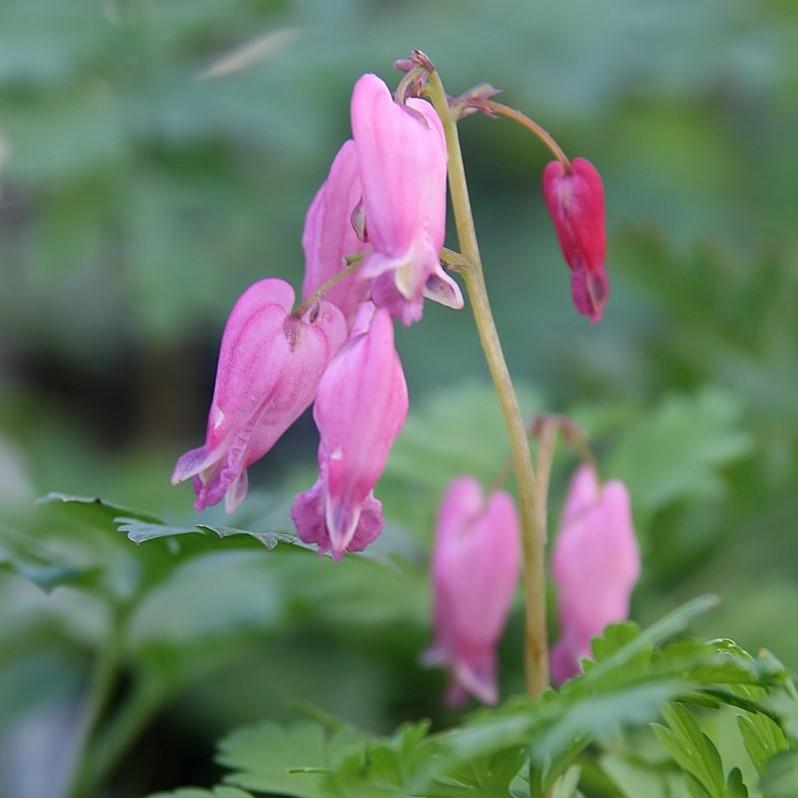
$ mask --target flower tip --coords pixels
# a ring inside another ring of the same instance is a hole
[[[330,551],[333,559],[339,560],[343,557],[355,534],[360,516],[360,507],[353,507],[328,500],[326,511],[326,522],[329,535]]]
[[[553,647],[550,654],[550,663],[552,682],[557,688],[574,676],[579,672],[579,667],[564,640],[560,640]]]
[[[454,677],[458,685],[465,691],[482,703],[488,705],[494,705],[498,703],[498,693],[495,675],[493,666],[485,667],[484,664],[476,665],[465,662],[457,662],[454,667]]]
[[[187,451],[179,457],[173,470],[170,480],[171,484],[174,486],[190,478],[195,476],[213,464],[215,456],[213,452],[209,452],[205,446]]]

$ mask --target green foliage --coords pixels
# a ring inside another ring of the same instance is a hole
[[[793,798],[798,792],[798,751],[794,750],[780,752],[769,761],[762,775],[760,786],[763,798]]]
[[[727,798],[726,781],[720,756],[716,748],[708,736],[703,733],[689,711],[678,703],[672,703],[663,710],[663,716],[669,727],[654,724],[653,728],[656,735],[678,765],[687,775],[689,789],[694,798]]]
[[[454,386],[440,389],[410,416],[391,453],[386,477],[430,485],[435,495],[439,495],[453,476],[463,473],[471,474],[489,483],[502,468],[507,457],[506,433],[498,401],[492,387],[483,382],[462,382]],[[530,390],[520,390],[519,397],[524,413],[530,419],[541,410],[541,400]]]
[[[188,489],[168,494],[167,475],[176,454],[201,431],[222,322],[244,285],[268,273],[300,282],[302,216],[348,126],[347,99],[356,74],[374,69],[390,80],[392,59],[420,45],[439,63],[452,93],[488,79],[559,137],[569,154],[584,153],[600,166],[607,188],[612,297],[604,323],[595,329],[571,311],[567,278],[535,184],[546,153],[518,129],[476,118],[463,122],[464,148],[493,303],[512,372],[528,384],[523,409],[534,414],[542,394],[567,412],[577,399],[604,475],[628,479],[646,563],[633,617],[647,621],[686,596],[712,591],[724,600],[706,635],[731,634],[753,650],[772,646],[793,668],[798,661],[795,543],[798,394],[795,117],[798,17],[792,0],[681,0],[659,5],[620,0],[525,4],[513,1],[447,3],[261,0],[8,0],[0,4],[0,140],[10,147],[0,172],[1,501],[9,491],[2,455],[5,435],[22,450],[21,470],[33,496],[59,486],[76,494],[96,491],[156,510],[155,515],[91,501],[50,501],[29,520],[0,508],[0,602],[0,711],[11,735],[24,735],[33,710],[58,715],[81,698],[91,653],[104,650],[115,615],[122,620],[120,716],[137,719],[139,735],[157,713],[169,714],[131,762],[131,773],[177,779],[141,759],[162,744],[182,748],[168,761],[184,763],[222,730],[260,716],[280,717],[286,703],[316,685],[314,697],[367,728],[390,729],[403,719],[433,716],[434,728],[478,732],[476,719],[442,714],[439,676],[421,672],[415,662],[429,635],[428,543],[440,489],[462,470],[492,481],[508,454],[494,395],[482,383],[457,386],[464,373],[487,379],[467,314],[427,307],[423,324],[397,334],[414,406],[378,493],[389,519],[376,558],[389,569],[357,557],[336,565],[308,553],[289,535],[285,478],[299,452],[312,456],[299,431],[252,481],[269,484],[275,509],[227,518],[186,514]],[[496,710],[471,765],[453,758],[428,787],[443,795],[524,795],[531,789],[632,798],[690,798],[685,775],[645,726],[668,696],[687,699],[703,735],[714,736],[705,720],[723,706],[751,762],[747,768],[713,739],[726,767],[725,792],[790,796],[798,705],[779,685],[779,665],[714,644],[638,639],[635,626],[622,626],[595,642],[596,674],[531,707]],[[413,757],[448,757],[457,742],[435,734],[399,743],[375,737],[379,768],[359,750],[337,789],[401,790],[405,772],[427,778]],[[239,72],[212,79],[207,68],[267,37],[266,55]],[[501,656],[503,691],[520,686],[515,619]],[[575,460],[558,455],[551,508],[555,520],[560,489]],[[135,779],[124,773],[113,784],[114,796],[138,798]],[[101,730],[99,752],[121,738],[114,722]],[[187,795],[241,798],[231,787]],[[508,746],[492,750],[489,728]]]
[[[751,436],[739,428],[743,409],[740,400],[728,391],[707,388],[693,397],[669,397],[656,410],[628,426],[609,460],[608,473],[621,478],[628,486],[637,508],[648,513],[656,511],[677,500],[713,498],[723,494],[723,483],[718,473],[719,469],[748,452],[751,447]]]
[[[738,715],[737,720],[739,730],[746,750],[757,772],[762,776],[770,759],[779,753],[788,749],[789,745],[787,738],[784,732],[772,718],[760,713],[753,713],[745,715]]]
[[[585,673],[536,700],[518,698],[495,710],[481,710],[455,729],[431,734],[427,723],[406,725],[391,737],[371,737],[350,725],[326,718],[283,726],[269,721],[234,732],[220,744],[219,762],[230,771],[226,781],[245,790],[280,793],[301,798],[339,798],[354,794],[370,798],[423,794],[430,798],[543,796],[549,793],[573,796],[585,795],[595,748],[615,746],[627,729],[641,729],[662,715],[668,726],[654,726],[657,739],[675,762],[691,798],[748,798],[740,767],[734,765],[725,773],[716,747],[678,700],[711,708],[738,706],[741,738],[765,785],[784,778],[771,762],[793,746],[785,732],[794,714],[785,667],[768,653],[755,658],[727,641],[667,640],[683,632],[690,620],[716,605],[713,596],[683,606],[642,632],[631,622],[611,626],[593,642],[594,661],[585,663]],[[55,494],[43,500],[41,536],[2,535],[2,541],[25,540],[29,557],[59,554],[50,564],[78,563],[81,578],[52,580],[52,586],[70,586],[122,610],[124,645],[156,705],[232,655],[236,646],[218,649],[208,643],[246,635],[248,629],[279,628],[295,597],[336,607],[348,624],[347,593],[358,583],[347,581],[364,568],[385,571],[379,582],[387,606],[395,604],[392,579],[401,593],[410,576],[358,558],[336,565],[335,579],[299,584],[298,574],[325,562],[283,533],[250,533],[231,525],[169,525],[150,514],[96,499]],[[197,600],[209,577],[215,581],[207,603]],[[616,755],[613,771],[629,778],[630,768]],[[369,578],[370,602],[378,609],[382,599]],[[665,785],[672,776],[647,773],[655,784]],[[351,607],[362,605],[361,587],[354,590]],[[24,575],[23,561],[7,562]]]
[[[227,779],[247,789],[313,798],[324,796],[323,786],[324,774],[350,750],[363,741],[363,735],[344,723],[333,729],[327,729],[317,723],[301,722],[284,727],[267,721],[256,726],[240,729],[221,741],[219,748],[219,762],[233,771]]]
[[[192,788],[184,788],[168,793],[161,792],[151,795],[150,798],[253,798],[251,794],[236,788],[222,786],[210,791]]]
[[[628,783],[630,766],[622,766],[623,757],[633,757],[636,748],[618,749],[618,742],[629,729],[645,730],[648,723],[661,715],[668,726],[653,724],[654,734],[680,771],[690,798],[749,798],[740,767],[734,765],[725,774],[718,749],[681,702],[703,703],[713,708],[735,699],[743,688],[756,691],[758,696],[788,695],[788,677],[778,662],[755,658],[724,640],[705,644],[686,640],[662,644],[712,602],[702,601],[683,607],[642,634],[629,623],[611,627],[594,645],[598,661],[555,693],[552,689],[538,699],[517,698],[496,709],[481,709],[457,728],[431,735],[427,723],[405,725],[392,737],[372,737],[328,718],[281,727],[271,722],[242,729],[225,738],[220,745],[219,762],[230,770],[227,781],[255,791],[284,793],[299,798],[339,798],[350,795],[378,798],[413,795],[441,798],[467,797],[510,798],[546,795],[579,796],[584,792],[585,765],[594,759],[589,744],[609,746],[616,750],[612,775],[621,774]],[[664,788],[674,774],[662,770],[662,753],[657,763],[638,760],[636,766],[650,782]],[[763,784],[782,778],[777,755],[766,768]],[[750,700],[747,713],[758,720],[766,710]]]

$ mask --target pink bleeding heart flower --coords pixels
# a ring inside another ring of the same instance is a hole
[[[307,212],[302,242],[306,260],[302,296],[304,302],[326,282],[346,267],[345,257],[362,253],[366,246],[360,239],[354,227],[352,217],[361,202],[362,192],[354,141],[348,140],[339,150],[332,164],[327,178],[318,191]],[[368,297],[371,283],[357,270],[326,291],[324,299],[338,307],[351,324],[359,305]]]
[[[375,278],[372,293],[373,300],[407,325],[421,319],[424,296],[454,308],[462,308],[463,300],[458,284],[441,268],[439,257],[445,234],[447,151],[441,122],[431,104],[413,97],[404,104],[396,103],[385,83],[373,74],[365,74],[357,81],[351,101],[351,122],[362,186],[367,237],[372,249],[361,267],[363,276]]]
[[[285,431],[312,402],[321,376],[331,359],[346,339],[346,323],[340,311],[328,302],[321,302],[300,318],[293,316],[294,290],[289,284],[279,279],[264,279],[249,287],[237,301],[226,324],[222,340],[213,397],[208,419],[205,444],[184,454],[178,459],[172,477],[172,485],[192,477],[198,511],[218,503],[224,498],[228,513],[238,506],[247,493],[247,468],[266,454]]]
[[[446,490],[439,509],[432,565],[435,608],[435,643],[425,655],[425,663],[447,667],[452,678],[447,700],[451,704],[463,703],[469,693],[485,703],[496,704],[495,650],[505,624],[520,572],[520,544],[519,521],[513,501],[507,492],[498,491],[485,498],[479,482],[471,476],[461,476],[453,481]]]
[[[543,188],[545,200],[556,230],[563,255],[571,271],[571,285],[573,300],[577,310],[595,323],[601,320],[605,303],[609,294],[609,286],[605,263],[606,256],[605,203],[604,189],[600,174],[590,162],[582,158],[574,158],[567,169],[561,161],[550,162],[543,171]]]
[[[292,508],[292,516],[300,538],[305,542],[317,544],[320,552],[330,551],[334,559],[340,559],[345,552],[361,551],[379,535],[383,527],[381,503],[374,497],[373,489],[384,469],[390,449],[405,420],[408,407],[407,388],[399,359],[394,348],[393,328],[388,312],[368,302],[362,306],[355,320],[350,338],[330,364],[320,382],[314,409],[314,418],[320,433],[319,460],[319,477],[313,488],[298,495]]]
[[[590,655],[591,640],[602,632],[608,624],[628,618],[630,597],[640,573],[640,555],[634,530],[628,491],[621,481],[610,481],[601,486],[594,468],[584,464],[575,473],[570,484],[552,556],[553,577],[558,591],[558,607],[561,629],[560,639],[552,651],[551,662],[554,681],[559,684],[579,672],[581,659]]]

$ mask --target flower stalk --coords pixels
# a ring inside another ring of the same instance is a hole
[[[330,290],[351,275],[355,273],[362,263],[363,257],[363,253],[355,253],[344,258],[346,266],[328,279],[309,297],[300,304],[296,309],[293,314],[296,318],[302,318],[308,310],[321,301]]]
[[[561,162],[567,173],[571,171],[570,161],[563,150],[551,135],[543,127],[519,110],[487,98],[484,102],[484,108],[491,113],[504,116],[518,123],[534,134],[551,152],[557,160]]]
[[[524,569],[525,621],[525,670],[527,691],[532,695],[539,695],[548,685],[548,648],[546,630],[544,554],[546,520],[538,508],[537,483],[525,424],[504,355],[490,305],[479,250],[455,118],[450,109],[446,93],[438,73],[431,71],[424,91],[434,106],[442,122],[448,151],[448,176],[451,200],[460,249],[469,266],[462,271],[479,335],[510,439],[513,468],[516,477],[522,529]]]

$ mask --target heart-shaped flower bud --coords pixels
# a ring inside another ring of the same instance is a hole
[[[425,656],[426,663],[447,667],[452,678],[447,700],[452,704],[461,704],[469,693],[485,703],[496,703],[495,650],[505,624],[520,572],[520,543],[519,522],[513,501],[507,492],[498,491],[485,498],[479,482],[469,475],[454,480],[446,490],[439,509],[432,567],[435,607],[435,642]]]
[[[614,480],[600,486],[595,469],[585,464],[576,471],[570,484],[554,546],[552,561],[553,577],[557,588],[561,635],[551,654],[552,675],[555,683],[561,683],[579,671],[581,659],[590,655],[591,639],[600,634],[608,624],[628,618],[630,597],[640,572],[640,557],[632,519],[628,492],[624,484]]]
[[[424,296],[454,308],[463,307],[462,293],[456,283],[441,267],[439,257],[445,233],[447,161],[447,150],[441,122],[431,105],[422,99],[411,98],[404,104],[396,103],[385,83],[373,74],[365,74],[357,81],[351,101],[351,122],[362,186],[367,238],[372,248],[360,269],[364,276],[375,278],[372,296],[375,302],[408,325],[421,319]]]
[[[205,444],[182,455],[177,462],[172,477],[173,485],[192,477],[198,511],[225,499],[226,510],[231,511],[245,498],[247,490],[247,468],[266,454],[285,431],[312,402],[323,372],[346,338],[346,323],[340,311],[330,303],[322,302],[300,318],[293,316],[294,292],[289,284],[279,279],[264,279],[249,287],[237,301],[225,326],[218,363],[215,387],[208,420]]]
[[[606,255],[605,206],[604,190],[600,174],[590,162],[582,158],[575,158],[570,163],[570,170],[559,161],[548,163],[543,174],[544,197],[556,230],[563,255],[571,271],[571,287],[574,304],[580,313],[589,317],[594,323],[600,321],[609,292],[609,286],[605,263]]]
[[[407,388],[399,359],[394,348],[393,327],[388,313],[367,301],[361,308],[354,322],[351,337],[332,361],[321,379],[314,408],[314,418],[320,434],[319,459],[319,477],[313,488],[297,496],[292,509],[292,517],[302,541],[317,544],[321,552],[330,551],[334,559],[340,559],[345,552],[361,551],[379,535],[383,527],[381,504],[374,498],[373,489],[384,469],[390,449],[404,422],[408,407]]]

